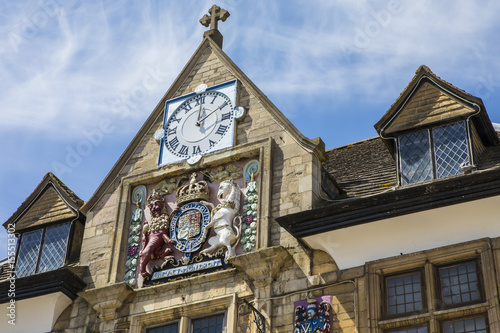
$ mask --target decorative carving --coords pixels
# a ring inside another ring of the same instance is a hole
[[[184,253],[185,257],[189,259],[191,253],[199,250],[206,238],[208,227],[210,220],[210,211],[205,205],[199,202],[192,202],[184,205],[173,215],[170,227],[170,238],[176,241],[175,248]]]
[[[143,211],[142,207],[145,201],[146,191],[146,186],[137,186],[132,193],[132,201],[137,207],[132,214],[129,230],[129,236],[127,244],[127,256],[125,268],[124,282],[133,287],[136,283],[136,275],[138,256],[138,250],[140,239],[141,224],[143,219]]]
[[[108,285],[104,287],[87,290],[83,291],[78,294],[81,297],[96,311],[101,322],[101,324],[116,318],[118,317],[118,313],[123,304],[134,295],[133,289],[124,283],[116,283],[118,284]],[[100,330],[101,332],[107,330]]]
[[[230,13],[226,10],[221,8],[216,5],[213,5],[209,11],[209,15],[205,14],[199,21],[203,26],[208,27],[210,26],[210,30],[217,30],[218,26],[218,22],[219,20],[223,22],[230,16]]]
[[[300,301],[295,303],[295,326],[294,333],[317,333],[315,332],[327,333],[331,333],[331,313],[330,296],[317,299],[309,299],[306,301]],[[305,306],[307,303],[307,309]]]
[[[204,253],[212,253],[222,247],[226,247],[227,249],[225,260],[236,255],[235,248],[241,236],[241,216],[239,215],[241,191],[239,186],[231,178],[220,183],[217,197],[221,203],[216,207],[211,203],[205,202],[201,202],[212,208],[211,215],[211,220],[207,228],[213,227],[216,235],[208,239],[210,247],[202,251]],[[234,223],[239,220],[238,224]]]
[[[221,182],[225,180],[232,179],[234,180],[242,177],[242,175],[238,172],[242,170],[242,169],[234,165],[229,165],[225,166],[219,166],[215,172],[213,171],[208,171],[204,173],[213,181]]]
[[[243,206],[243,218],[242,231],[241,246],[244,252],[249,252],[254,248],[256,244],[258,204],[258,188],[257,183],[254,179],[254,175],[258,174],[259,166],[258,161],[252,161],[246,164],[244,171],[246,187],[245,192],[245,196]]]
[[[175,245],[175,241],[169,238],[169,218],[165,207],[165,203],[160,192],[153,190],[153,192],[148,199],[149,204],[148,207],[151,213],[151,220],[148,224],[147,220],[143,227],[143,240],[142,249],[140,253],[141,261],[140,272],[143,277],[147,277],[151,274],[147,272],[147,266],[150,260],[155,259],[165,258],[173,253],[172,249],[168,247],[164,248],[164,244],[171,245]]]
[[[250,183],[248,182],[254,181],[254,179],[258,174],[260,169],[260,165],[258,161],[256,160],[251,160],[245,165],[244,170],[244,178],[245,184]]]
[[[167,195],[173,193],[174,193],[174,191],[178,189],[178,184],[176,179],[174,178],[173,178],[169,180],[165,180],[158,184],[154,189],[155,190],[159,192],[163,195]]]
[[[206,181],[202,181],[198,182],[196,180],[196,173],[193,173],[190,181],[189,185],[184,186],[180,187],[177,191],[176,196],[177,205],[180,206],[185,203],[193,201],[205,200],[209,200],[209,187]]]
[[[154,285],[177,280],[198,275],[222,270],[233,267],[232,265],[224,261],[224,253],[222,249],[211,255],[202,253],[187,260],[184,258],[178,260],[171,258],[166,260],[159,266],[154,266],[151,277],[145,280],[143,284],[150,285]]]

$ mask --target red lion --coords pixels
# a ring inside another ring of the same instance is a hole
[[[148,199],[149,204],[148,205],[151,215],[151,223],[146,221],[143,227],[143,234],[142,249],[139,254],[141,258],[140,274],[144,277],[148,277],[151,275],[147,270],[148,263],[153,259],[160,259],[170,257],[173,252],[170,247],[163,248],[165,244],[170,245],[175,245],[175,241],[169,238],[169,218],[165,208],[165,204],[160,192],[153,191],[153,192]]]

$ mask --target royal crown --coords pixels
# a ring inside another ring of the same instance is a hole
[[[209,187],[207,181],[196,181],[196,173],[193,173],[189,184],[181,187],[177,190],[176,195],[176,199],[178,207],[182,204],[192,201],[203,200],[209,200]]]

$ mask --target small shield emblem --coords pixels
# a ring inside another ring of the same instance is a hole
[[[196,210],[191,210],[184,213],[180,218],[178,223],[177,234],[177,239],[183,240],[187,240],[191,238],[195,237],[200,234],[201,228],[201,215],[200,211]]]

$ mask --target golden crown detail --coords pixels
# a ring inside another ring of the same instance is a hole
[[[196,181],[196,173],[193,173],[189,184],[181,187],[177,190],[176,195],[177,206],[191,201],[204,200],[209,201],[209,187],[207,181]]]
[[[160,191],[156,191],[154,188],[153,191],[151,195],[147,199],[149,203],[150,203],[157,200],[163,200],[163,197]]]

